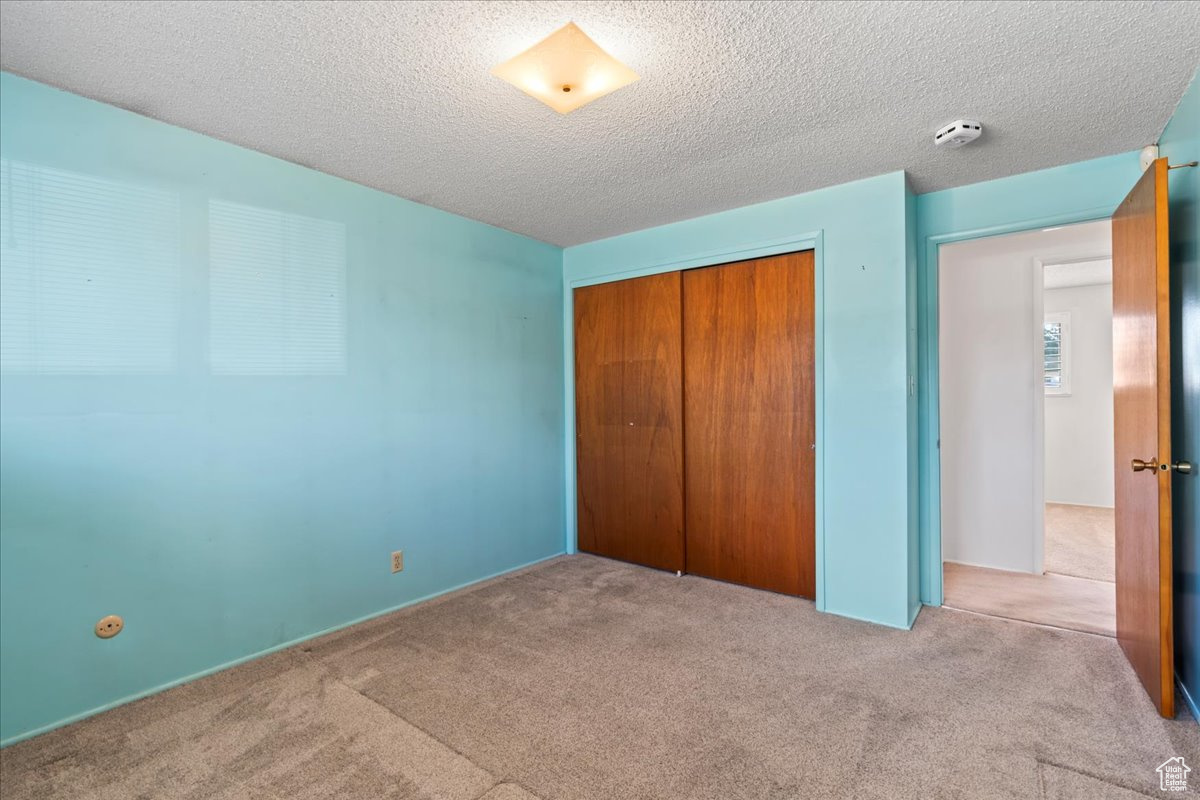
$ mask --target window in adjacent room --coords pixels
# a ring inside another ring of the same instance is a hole
[[[1043,344],[1044,384],[1045,394],[1049,396],[1064,396],[1070,394],[1070,314],[1065,312],[1046,314],[1044,319]]]

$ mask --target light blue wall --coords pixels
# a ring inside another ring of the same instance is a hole
[[[910,625],[908,554],[910,493],[908,450],[907,366],[907,204],[904,174],[892,174],[636,232],[566,249],[564,255],[565,293],[564,320],[572,319],[570,287],[815,247],[817,268],[817,564],[818,606],[826,611],[900,627]],[[568,540],[574,540],[574,438],[572,373],[568,367],[567,416]],[[568,323],[566,355],[573,351]]]
[[[1200,464],[1200,167],[1173,170],[1169,173],[1172,288],[1172,319],[1173,457]],[[1200,718],[1200,590],[1200,475],[1178,476],[1173,482],[1176,648],[1177,675],[1195,715]],[[1200,75],[1195,77],[1160,139],[1160,153],[1172,164],[1200,160]]]
[[[8,741],[225,664],[558,553],[563,549],[562,250],[5,74],[0,77],[3,265],[0,406],[0,738]],[[109,612],[125,615],[127,629],[109,642],[93,636],[93,622]],[[389,552],[404,549],[405,572],[389,574]]]
[[[928,605],[942,604],[942,577],[940,517],[940,472],[938,454],[938,412],[937,247],[949,242],[1108,217],[1141,175],[1137,151],[917,196],[916,200],[920,357],[920,504],[921,600]]]
[[[921,607],[920,586],[920,411],[917,387],[920,371],[917,230],[917,197],[906,184],[905,201],[905,240],[908,271],[906,284],[907,344],[906,354],[908,374],[912,376],[907,399],[907,436],[909,493],[908,518],[908,600],[910,621],[915,619]]]
[[[0,79],[0,155],[3,161],[0,426],[0,738],[6,742],[247,657],[559,552],[574,547],[574,437],[570,287],[807,248],[817,249],[818,447],[818,606],[834,613],[906,628],[921,601],[941,603],[937,457],[936,247],[944,242],[1108,216],[1139,175],[1136,152],[915,197],[900,172],[561,250],[5,74]],[[1197,169],[1172,174],[1174,255],[1181,307],[1180,364],[1195,365],[1197,297]],[[1181,678],[1197,685],[1196,495],[1177,492]],[[1176,451],[1200,451],[1200,381],[1180,367]],[[1197,158],[1197,90],[1195,82],[1163,137],[1164,153],[1176,161]],[[105,613],[122,613],[129,627],[111,642],[94,638],[90,625]],[[405,573],[388,573],[387,554],[403,548]],[[917,396],[909,398],[909,377],[920,366]]]

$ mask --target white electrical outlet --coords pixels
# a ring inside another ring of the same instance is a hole
[[[403,551],[394,551],[391,555],[391,572],[396,573],[403,570]]]

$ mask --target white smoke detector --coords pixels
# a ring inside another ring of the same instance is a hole
[[[982,126],[980,122],[975,120],[960,119],[945,126],[935,133],[934,145],[951,148],[960,147],[978,138],[982,132]]]

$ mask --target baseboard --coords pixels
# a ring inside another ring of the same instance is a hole
[[[828,609],[824,612],[853,620],[886,627],[898,630],[910,630],[912,625],[912,619],[905,623],[900,623],[872,618],[834,609]]]
[[[127,696],[91,709],[10,737],[0,742],[0,749],[37,736],[132,702],[208,676],[297,645],[391,613],[519,571],[564,555],[561,551],[551,555],[505,569],[404,602],[310,634],[304,635],[288,641],[188,675]]]
[[[1076,503],[1061,501],[1053,501],[1048,499],[1043,501],[1045,505],[1049,505],[1068,506],[1084,508],[1090,508],[1106,510],[1113,510],[1115,506],[1109,505],[1082,503]]]
[[[1004,567],[999,567],[991,565],[979,564],[971,562],[945,558],[943,564],[948,563],[963,566],[996,571],[1030,575],[1035,575],[1044,574],[1029,570],[1015,569]]]
[[[1195,698],[1189,691],[1182,681],[1177,678],[1176,682],[1183,700],[1189,709],[1195,722],[1200,726],[1200,707],[1197,703]]]

